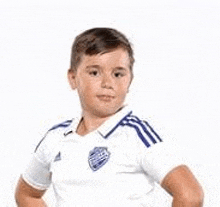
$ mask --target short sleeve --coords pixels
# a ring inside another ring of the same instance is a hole
[[[44,138],[40,141],[35,150],[30,161],[22,175],[23,179],[30,185],[35,188],[40,190],[44,190],[48,188],[50,186],[51,182],[51,174],[50,169],[52,154],[52,148],[51,143],[53,143],[48,134],[46,134]]]
[[[146,173],[152,177],[155,181],[161,184],[162,181],[169,172],[176,167],[182,165],[183,163],[184,165],[182,156],[176,149],[176,145],[173,143],[168,141],[164,142],[165,141],[158,143],[147,148],[143,145],[141,147],[141,154],[142,158],[141,159],[141,163],[142,167]]]
[[[41,190],[45,190],[50,187],[51,181],[51,176],[50,169],[50,165],[48,164],[43,163],[36,158],[35,154],[34,154],[28,165],[26,169],[22,175],[22,177],[28,184],[34,188]]]
[[[26,169],[22,175],[23,179],[30,185],[35,188],[40,190],[44,190],[48,188],[50,185],[52,181],[51,180],[52,175],[51,170],[51,164],[54,160],[58,150],[60,146],[60,142],[65,135],[66,131],[70,131],[68,127],[69,127],[72,122],[72,120],[68,120],[66,121],[61,123],[54,126],[50,129],[39,143],[36,148],[30,161]]]

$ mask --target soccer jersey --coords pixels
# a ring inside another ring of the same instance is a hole
[[[27,169],[23,174],[23,179],[29,184],[37,189],[46,189],[52,184],[57,202],[57,206],[92,206],[122,206],[133,207],[144,206],[148,195],[153,190],[155,182],[161,183],[166,174],[181,163],[176,156],[172,156],[173,149],[171,145],[164,142],[148,123],[138,118],[128,107],[124,107],[95,130],[86,135],[80,136],[75,132],[81,119],[81,117],[70,120],[57,125],[50,129],[38,145],[31,161]]]

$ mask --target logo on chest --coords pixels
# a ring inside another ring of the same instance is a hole
[[[91,151],[90,150],[89,155],[88,160],[90,168],[94,171],[96,171],[106,164],[108,161],[110,157],[110,152],[108,152],[106,147],[96,147]]]

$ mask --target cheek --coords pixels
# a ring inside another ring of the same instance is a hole
[[[78,90],[81,95],[85,97],[82,98],[86,99],[84,98],[91,96],[93,93],[94,95],[94,93],[97,88],[96,84],[93,82],[92,84],[91,81],[87,80],[83,80],[85,81],[79,81],[78,84]]]
[[[128,91],[130,84],[130,80],[125,80],[118,86],[118,90],[119,90],[121,94],[126,94]]]

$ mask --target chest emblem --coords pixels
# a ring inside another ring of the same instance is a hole
[[[96,171],[101,168],[101,167],[107,163],[110,157],[110,152],[108,152],[106,147],[95,147],[94,149],[89,152],[89,155],[88,160],[90,168],[94,171]]]

